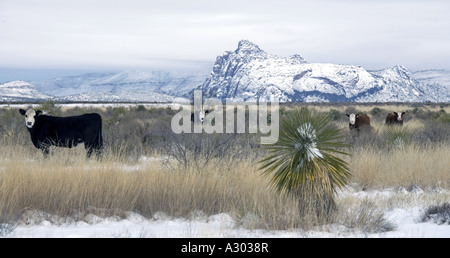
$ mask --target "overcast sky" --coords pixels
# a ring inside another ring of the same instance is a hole
[[[305,1],[299,0],[277,1],[253,0],[228,0],[224,1],[202,0],[94,0],[0,0],[0,68],[52,69],[110,69],[199,68],[210,69],[217,56],[228,50],[235,50],[240,39],[248,39],[269,53],[281,56],[300,54],[309,62],[317,62],[361,65],[367,69],[379,69],[401,64],[413,71],[430,68],[442,68],[450,70],[450,0],[338,0],[317,0]]]

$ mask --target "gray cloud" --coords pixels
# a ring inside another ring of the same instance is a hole
[[[33,68],[52,67],[77,68],[83,67],[102,68],[135,68],[203,65],[214,62],[216,56],[227,50],[235,49],[240,39],[249,39],[268,52],[283,56],[299,54],[311,62],[329,62],[361,65],[369,69],[377,69],[398,64],[407,66],[411,69],[442,68],[450,69],[450,18],[446,13],[450,8],[450,1],[407,1],[403,0],[377,1],[322,1],[243,1],[231,0],[226,2],[208,1],[185,1],[181,0],[157,1],[130,0],[124,1],[98,1],[78,0],[74,1],[30,0],[1,0],[0,5],[0,66]]]

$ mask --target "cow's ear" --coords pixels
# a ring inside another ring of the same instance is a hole
[[[19,111],[21,115],[25,115],[26,111],[22,109],[19,109]]]
[[[36,110],[36,116],[39,116],[43,114],[43,111],[39,110]]]
[[[404,113],[406,112],[402,112],[402,115],[406,114]]]
[[[397,112],[393,112],[395,116],[398,116]]]
[[[346,114],[347,117],[349,117],[349,114]]]
[[[355,114],[355,117],[358,117],[359,115],[360,114]]]

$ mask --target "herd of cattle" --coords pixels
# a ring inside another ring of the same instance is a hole
[[[26,110],[20,109],[19,113],[25,117],[25,124],[30,134],[33,145],[37,148],[42,150],[45,156],[49,154],[49,150],[50,146],[66,147],[71,148],[81,143],[84,143],[87,157],[91,157],[92,153],[95,153],[97,157],[100,155],[103,147],[102,128],[102,117],[97,113],[91,113],[78,116],[60,117],[46,115],[40,110],[35,110],[30,108]],[[353,113],[345,115],[349,118],[349,129],[359,131],[365,127],[370,129],[370,117],[366,114],[358,114]],[[394,112],[388,114],[385,121],[385,125],[402,125],[404,112]],[[190,116],[192,121],[199,119],[203,123],[205,113],[203,116],[194,119],[194,115]]]
[[[353,114],[346,114],[347,117],[349,117],[349,126],[350,130],[354,129],[357,131],[364,128],[370,128],[370,117],[366,114],[357,114],[351,113]],[[404,112],[394,112],[388,114],[385,120],[385,124],[388,125],[403,125],[403,118],[402,116],[406,113]]]

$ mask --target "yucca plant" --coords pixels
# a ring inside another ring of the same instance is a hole
[[[384,129],[384,133],[385,139],[388,145],[391,146],[391,145],[397,147],[401,148],[408,144],[412,142],[415,133],[413,129],[409,128],[406,126],[390,125],[392,126],[386,126]]]
[[[272,176],[270,182],[278,192],[292,195],[299,199],[301,211],[315,210],[319,214],[327,214],[335,208],[334,196],[338,188],[344,187],[348,183],[350,175],[348,163],[341,158],[349,154],[342,149],[348,147],[344,142],[345,135],[343,131],[330,124],[330,116],[326,113],[313,112],[306,108],[294,109],[290,114],[280,120],[279,140],[275,144],[263,145],[269,152],[260,162],[263,175]]]

